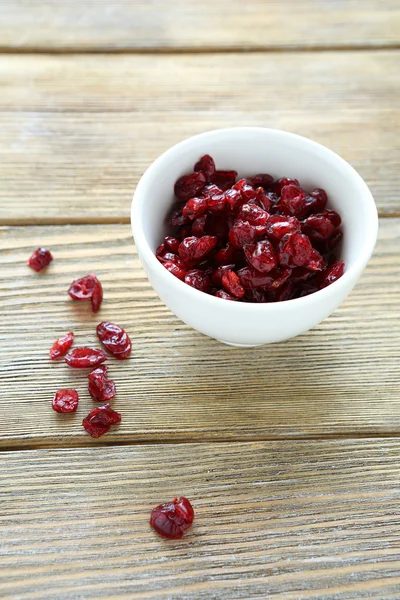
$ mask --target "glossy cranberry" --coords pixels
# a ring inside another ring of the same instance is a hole
[[[303,233],[309,237],[312,242],[316,242],[323,241],[329,239],[332,235],[334,231],[334,227],[329,219],[325,216],[321,214],[314,214],[308,217],[302,224],[301,228]]]
[[[85,430],[89,433],[92,438],[99,438],[110,430],[111,425],[117,424],[121,422],[121,415],[112,409],[108,403],[106,405],[94,408],[83,420],[82,424]]]
[[[106,360],[107,360],[107,356],[104,351],[87,347],[79,347],[73,350],[72,350],[66,354],[64,358],[66,362],[70,367],[75,368],[93,368],[97,366]]]
[[[184,531],[190,527],[194,519],[194,510],[189,500],[183,496],[178,499],[176,497],[172,502],[168,502],[157,506],[151,511],[150,522],[151,527],[162,537],[172,539],[178,539],[182,538]]]
[[[211,176],[211,181],[223,190],[225,190],[233,186],[236,180],[237,176],[237,172],[233,170],[216,170],[212,177]]]
[[[257,205],[268,213],[271,209],[273,205],[273,201],[271,200],[270,195],[265,194],[262,187],[256,189],[257,198],[256,196]]]
[[[232,296],[224,290],[221,289],[215,292],[215,296],[219,298],[232,301],[236,301],[238,299]]]
[[[211,282],[210,278],[204,271],[197,269],[192,269],[187,272],[184,279],[185,283],[198,290],[207,293],[211,293]]]
[[[240,254],[236,248],[232,244],[228,243],[227,245],[219,250],[215,253],[214,260],[217,265],[222,265],[235,264],[239,258]]]
[[[220,193],[216,194],[213,195],[207,198],[207,207],[209,211],[214,212],[220,212],[224,211],[226,204],[226,197],[225,193],[221,191]]]
[[[240,249],[249,244],[252,244],[257,238],[261,237],[265,234],[266,230],[266,226],[261,226],[251,225],[248,221],[244,221],[239,219],[235,221],[235,222],[229,233],[229,239],[231,243],[235,248]]]
[[[96,281],[91,298],[92,312],[96,313],[99,311],[103,298],[103,291],[102,286],[100,282],[96,277]]]
[[[184,225],[189,223],[190,221],[183,213],[183,209],[184,205],[182,205],[178,207],[173,209],[169,217],[168,223],[173,227],[180,227]]]
[[[160,262],[164,264],[166,262],[171,262],[184,269],[185,267],[183,260],[177,255],[171,252],[168,252],[164,251],[163,255],[158,255],[157,258]]]
[[[59,389],[56,393],[54,397],[52,402],[52,406],[53,410],[59,413],[68,413],[75,412],[77,409],[79,401],[79,397],[77,391],[73,389]]]
[[[336,261],[325,269],[318,275],[318,279],[319,289],[325,288],[326,287],[338,279],[343,275],[344,271],[344,260],[339,260],[341,261]]]
[[[295,185],[287,185],[282,188],[280,201],[278,205],[279,209],[285,214],[301,218],[309,212],[309,204],[307,200],[305,192]]]
[[[68,352],[72,345],[74,340],[74,332],[69,332],[64,336],[56,340],[53,345],[49,353],[51,360],[55,360]]]
[[[104,346],[113,356],[120,360],[124,360],[130,355],[132,348],[131,341],[126,331],[114,323],[104,321],[98,324],[96,329],[97,335]]]
[[[180,177],[175,184],[174,189],[175,196],[180,200],[186,201],[196,196],[201,191],[204,186],[206,182],[206,176],[202,171],[198,171],[191,174]]]
[[[45,248],[41,247],[36,250],[33,253],[27,261],[27,265],[35,271],[39,272],[43,269],[48,266],[53,259],[51,252]]]
[[[324,210],[323,215],[329,219],[334,227],[335,228],[336,228],[340,226],[342,221],[340,216],[336,211],[330,210]]]
[[[165,236],[164,241],[165,249],[173,253],[173,254],[177,254],[180,242],[180,240],[174,237],[170,236]]]
[[[182,212],[184,216],[191,220],[193,220],[202,215],[207,209],[207,200],[204,198],[192,198],[187,202],[183,208]]]
[[[199,171],[203,172],[208,183],[210,181],[215,172],[215,163],[213,159],[210,155],[203,155],[199,161],[195,164],[194,169],[195,172]]]
[[[310,206],[311,212],[315,213],[319,213],[324,210],[328,200],[327,194],[325,190],[320,188],[316,188],[308,195],[311,199]]]
[[[184,281],[186,274],[186,270],[182,268],[173,262],[169,260],[165,260],[167,261],[161,261],[164,267],[165,268],[176,277],[181,280]]]
[[[242,196],[240,191],[236,189],[232,188],[225,191],[225,197],[226,205],[232,214],[236,214],[237,212],[245,201]]]
[[[283,178],[278,179],[273,186],[273,190],[277,195],[281,195],[281,192],[284,186],[293,185],[300,187],[300,182],[296,179],[283,177]]]
[[[245,183],[242,187],[240,191],[244,202],[248,204],[249,203],[253,203],[255,202],[257,198],[257,194],[256,190],[252,186],[247,183]]]
[[[185,263],[194,265],[199,262],[214,249],[217,243],[217,237],[207,235],[200,238],[193,236],[185,238],[181,243],[179,247],[179,255]]]
[[[283,237],[279,244],[279,262],[281,266],[292,267],[304,267],[313,271],[322,270],[324,264],[324,260],[317,250],[313,248],[308,237],[302,234],[296,233],[289,233]]]
[[[242,285],[238,276],[234,271],[227,269],[222,274],[221,282],[223,286],[229,294],[237,298],[240,298],[244,296],[245,291]]]
[[[299,232],[301,231],[301,226],[299,221],[294,217],[278,215],[270,215],[268,219],[266,227],[267,227],[266,234],[270,241],[276,244],[288,233]]]
[[[96,275],[91,273],[84,277],[73,281],[68,290],[68,293],[73,300],[91,300],[92,307],[92,311],[96,313],[99,309],[103,298],[103,292],[101,284]]]
[[[224,265],[220,266],[213,271],[212,274],[211,278],[212,284],[214,288],[218,288],[221,287],[222,283],[222,277],[224,273],[228,270],[232,270],[236,267],[235,266],[234,264],[227,264],[229,265]]]
[[[261,187],[265,189],[265,190],[269,190],[273,184],[274,180],[272,176],[268,174],[264,173],[259,174],[252,176],[254,177],[247,178],[247,182],[255,188]]]
[[[245,256],[249,264],[257,270],[264,273],[267,273],[276,267],[278,263],[278,259],[275,250],[272,245],[271,242],[265,239],[244,247]]]
[[[282,285],[288,280],[291,274],[291,269],[281,269],[277,268],[267,273],[262,273],[250,266],[246,266],[239,270],[238,273],[242,286],[246,289],[262,288],[275,289],[279,288]]]
[[[101,365],[88,374],[88,389],[92,398],[97,401],[109,401],[115,396],[116,392],[115,382],[107,378],[106,374],[107,370],[107,366]]]
[[[277,294],[275,300],[276,301],[280,302],[289,300],[294,299],[297,295],[297,290],[296,286],[294,282],[289,280],[277,291]]]
[[[265,226],[267,222],[269,215],[265,210],[261,208],[256,205],[244,204],[241,208],[238,214],[238,220],[246,221],[255,226]]]
[[[339,229],[334,232],[334,233],[331,238],[328,239],[325,243],[325,252],[329,253],[330,252],[334,250],[339,244],[341,241],[343,237],[343,232]]]

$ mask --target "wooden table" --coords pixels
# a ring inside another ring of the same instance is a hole
[[[1,285],[0,554],[1,599],[235,599],[250,598],[319,599],[400,598],[400,529],[399,256],[400,206],[399,191],[400,9],[397,0],[212,1],[52,0],[2,0],[0,24],[0,193]],[[205,130],[232,125],[255,125],[282,128],[306,135],[332,148],[353,164],[370,186],[379,208],[380,230],[376,251],[358,286],[338,310],[315,329],[286,343],[246,350],[224,346],[186,327],[159,301],[138,264],[128,217],[132,192],[143,170],[164,150],[183,138]],[[74,330],[80,345],[95,343],[95,324],[101,319],[115,320],[128,330],[135,344],[131,361],[110,365],[118,391],[115,407],[124,415],[121,426],[99,440],[90,439],[79,423],[93,405],[85,390],[85,377],[47,359],[49,346],[62,332]],[[179,494],[187,495],[194,503],[197,520],[183,541],[162,541],[147,525],[150,508]],[[105,297],[100,316],[92,315],[84,304],[70,302],[66,293],[70,281],[93,270],[103,282]],[[50,410],[55,389],[75,386],[82,391],[79,413],[63,417]],[[49,246],[56,257],[47,272],[37,275],[24,262],[37,245]]]

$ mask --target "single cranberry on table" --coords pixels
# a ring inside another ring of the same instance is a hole
[[[195,165],[193,173],[185,174],[176,182],[175,192],[178,202],[172,209],[167,236],[157,249],[156,255],[161,264],[178,279],[200,291],[227,300],[241,302],[281,302],[313,293],[337,280],[344,272],[344,263],[335,256],[343,236],[340,214],[327,207],[328,197],[326,191],[321,188],[306,190],[302,188],[300,182],[292,177],[282,177],[276,180],[266,172],[237,179],[236,170],[217,170],[211,155],[203,155]],[[331,274],[330,266],[336,262],[343,266],[334,266]]]
[[[189,500],[185,497],[182,497],[173,499],[173,501],[158,505],[151,511],[150,520],[151,527],[162,537],[170,539],[178,539],[182,538],[185,531],[192,525],[194,518],[194,510]]]
[[[95,314],[99,310],[103,297],[103,292],[101,284],[95,274],[92,273],[79,279],[73,281],[68,290],[68,293],[73,300],[91,300],[92,310]]]
[[[68,352],[72,345],[74,340],[74,332],[68,332],[67,334],[56,340],[50,350],[49,355],[51,360],[55,360]]]
[[[33,253],[27,261],[27,265],[35,271],[39,272],[48,266],[53,259],[51,252],[45,248],[41,247],[36,250]]]
[[[88,390],[92,398],[97,401],[104,401],[106,402],[112,399],[116,394],[116,387],[115,382],[107,378],[106,374],[108,367],[104,365],[100,365],[88,374]]]
[[[68,413],[75,412],[78,406],[79,400],[78,392],[73,389],[59,389],[56,393],[54,397],[52,402],[52,406],[53,410],[59,413]]]
[[[121,422],[121,415],[112,409],[108,403],[106,405],[94,408],[82,421],[82,425],[92,438],[99,438],[110,430],[111,425],[117,424]]]
[[[97,325],[96,332],[100,340],[107,350],[115,357],[120,360],[124,360],[130,355],[132,348],[131,341],[126,331],[116,324],[114,323],[104,321]]]
[[[108,358],[106,353],[103,350],[86,347],[79,347],[67,353],[64,357],[65,362],[72,368],[93,368],[99,365],[104,362]]]

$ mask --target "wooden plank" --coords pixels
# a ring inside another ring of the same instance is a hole
[[[198,55],[180,56],[0,57],[0,222],[4,223],[127,222],[134,186],[148,165],[167,148],[190,135],[215,128],[242,125],[264,126],[286,129],[312,138],[330,147],[354,165],[370,186],[382,214],[400,215],[399,186],[400,143],[399,138],[400,117],[397,108],[400,91],[398,72],[398,54],[394,52],[364,53],[326,53],[302,54]]]
[[[150,287],[135,255],[129,226],[74,226],[5,228],[1,229],[0,292],[1,302],[0,343],[1,402],[0,447],[80,446],[115,442],[233,440],[350,435],[398,435],[400,431],[399,371],[400,327],[398,316],[400,284],[398,253],[400,230],[400,219],[386,219],[381,222],[379,241],[373,259],[358,285],[342,307],[315,329],[288,342],[250,349],[241,349],[225,346],[196,332],[183,324],[160,302]],[[94,326],[102,320],[115,321],[126,328],[133,340],[133,355],[128,361],[109,360],[111,378],[116,381],[118,392],[114,404],[124,417],[121,426],[100,440],[92,440],[81,427],[81,420],[94,405],[88,394],[86,374],[69,369],[64,362],[54,364],[47,358],[52,341],[66,331],[75,330],[77,346],[98,344]],[[99,315],[93,315],[86,303],[73,303],[66,294],[70,281],[91,271],[96,272],[103,283],[105,298]],[[82,396],[79,410],[75,415],[61,416],[51,411],[51,398],[60,387],[76,387]],[[55,258],[48,272],[37,275],[26,267],[25,261],[33,249],[41,244],[51,248]]]
[[[76,51],[121,49],[200,50],[220,49],[289,48],[384,46],[399,43],[400,9],[397,0],[342,0],[315,2],[311,0],[290,0],[262,2],[258,0],[250,0],[244,4],[238,0],[224,0],[219,2],[190,0],[179,2],[160,0],[147,1],[117,0],[89,0],[83,4],[77,0],[3,0],[0,27],[1,48],[6,49]]]
[[[318,598],[337,600],[368,598],[397,598],[400,587],[400,528],[398,516],[400,508],[400,441],[395,439],[347,441],[298,441],[237,444],[207,444],[36,451],[1,453],[0,458],[0,483],[2,492],[1,531],[2,592],[7,599],[102,598],[113,599],[228,600],[278,597],[287,600]],[[148,519],[152,507],[178,495],[188,495],[195,507],[195,521],[181,541],[162,540],[149,528]]]

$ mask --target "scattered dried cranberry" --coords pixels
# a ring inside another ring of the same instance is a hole
[[[334,281],[344,273],[344,263],[336,259],[334,252],[338,247],[343,236],[340,214],[327,208],[328,197],[325,190],[318,188],[308,191],[304,190],[297,179],[284,177],[275,181],[271,175],[263,173],[237,180],[237,172],[233,170],[216,170],[212,156],[205,155],[195,164],[194,173],[181,177],[174,186],[178,202],[173,208],[169,222],[172,229],[156,251],[157,258],[167,270],[182,281],[200,291],[228,300],[242,302],[277,302],[289,300],[313,293]]]
[[[43,269],[48,266],[53,259],[51,252],[45,248],[41,247],[36,250],[33,253],[27,261],[27,265],[33,269],[34,271],[39,272]]]
[[[66,362],[70,367],[75,368],[93,368],[99,365],[107,359],[107,355],[103,350],[95,349],[87,347],[79,347],[66,354],[64,358]]]
[[[52,406],[53,410],[59,413],[68,413],[75,412],[77,409],[79,401],[79,397],[77,391],[73,389],[59,389],[56,393],[54,397],[52,402]]]
[[[131,340],[125,330],[113,323],[109,322],[101,322],[97,327],[96,331],[99,338],[102,343],[111,354],[120,360],[126,359],[130,355],[132,348]]]
[[[53,345],[49,353],[51,360],[55,360],[68,352],[72,345],[74,340],[74,332],[69,332],[64,336],[56,340]]]
[[[115,396],[116,392],[116,387],[114,381],[108,379],[106,375],[107,370],[107,366],[101,365],[87,375],[89,380],[88,387],[89,392],[93,399],[97,401],[109,401]]]
[[[98,438],[108,432],[111,426],[121,422],[121,415],[112,409],[108,403],[106,405],[94,408],[82,421],[82,425],[92,438]]]
[[[103,290],[100,282],[94,274],[88,274],[87,276],[73,281],[68,290],[68,293],[73,300],[91,300],[92,308],[92,312],[98,312],[103,298]]]
[[[178,499],[176,498],[171,502],[159,505],[152,510],[150,518],[150,525],[158,534],[165,538],[174,539],[178,539],[182,538],[184,531],[190,527],[194,519],[194,510],[189,500],[183,496]]]

